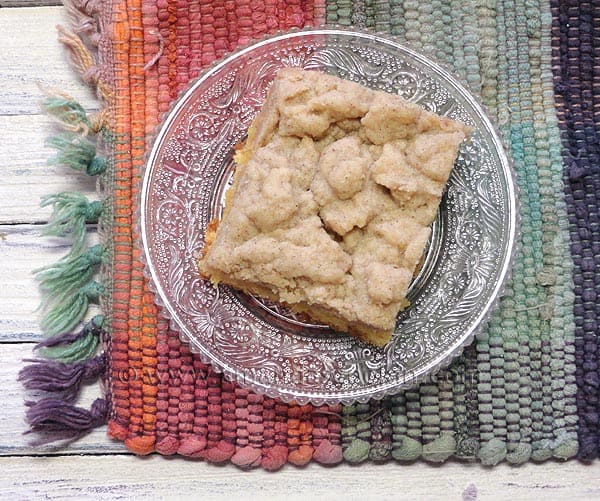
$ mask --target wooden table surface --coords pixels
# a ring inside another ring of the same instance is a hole
[[[274,474],[258,470],[244,472],[230,465],[218,466],[180,458],[166,458],[156,455],[141,459],[130,455],[121,444],[107,439],[104,428],[98,429],[79,441],[61,449],[31,447],[24,435],[23,407],[24,393],[16,379],[23,358],[29,357],[34,343],[41,338],[35,311],[40,298],[30,270],[56,260],[65,252],[67,242],[40,237],[41,226],[46,220],[50,211],[38,207],[40,196],[66,189],[80,190],[92,197],[96,188],[89,179],[60,167],[49,167],[45,162],[52,153],[43,143],[52,127],[50,120],[40,113],[41,87],[57,88],[72,95],[91,110],[96,106],[93,97],[72,73],[56,38],[55,25],[64,21],[62,9],[51,0],[44,7],[31,0],[0,0],[0,170],[0,349],[0,382],[4,397],[0,412],[0,495],[5,499],[164,498],[244,499],[249,497],[299,499],[508,499],[600,499],[599,464],[587,465],[574,461],[524,465],[516,468],[505,464],[492,468],[456,462],[434,465],[421,462],[409,465],[385,464],[341,465],[329,468],[314,464],[301,469],[289,465]],[[82,405],[89,404],[101,391],[92,385],[83,391]]]

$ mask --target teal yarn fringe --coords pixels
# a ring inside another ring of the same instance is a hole
[[[96,155],[96,144],[82,135],[71,132],[65,132],[48,139],[47,144],[57,150],[57,156],[49,162],[56,164],[64,165],[78,171],[85,172],[91,176],[95,176],[103,173],[106,169],[107,161],[105,157]]]
[[[71,333],[56,335],[41,342],[35,347],[39,355],[45,358],[67,363],[77,362],[89,359],[95,354],[103,332],[104,319],[103,315],[95,315],[79,332],[72,334]]]
[[[92,334],[87,334],[87,335],[67,344],[54,346],[39,350],[40,356],[49,359],[55,360],[66,363],[70,363],[90,358],[96,353],[99,343],[99,338]]]
[[[97,302],[104,291],[104,286],[96,281],[91,281],[74,292],[69,292],[56,296],[53,301],[46,304],[45,307],[46,312],[41,319],[40,324],[43,332],[48,336],[54,336],[72,329],[82,320],[88,308],[89,304]]]
[[[60,124],[63,129],[73,132],[80,132],[87,135],[92,127],[91,123],[84,108],[78,103],[68,96],[64,95],[54,95],[46,98],[42,104],[43,111],[56,120]]]
[[[102,245],[98,244],[91,247],[85,252],[79,255],[68,255],[56,263],[34,271],[34,272],[42,290],[51,297],[78,289],[91,279],[96,267],[103,262],[104,250]]]
[[[90,202],[85,196],[79,193],[71,192],[63,192],[61,193],[47,196],[43,198],[40,205],[41,207],[52,206],[53,208],[49,221],[42,232],[46,235],[62,237],[69,236],[73,238],[71,254],[76,254],[80,253],[84,243],[87,231],[86,224],[90,223],[92,224],[97,223],[103,208],[101,202],[97,201]]]

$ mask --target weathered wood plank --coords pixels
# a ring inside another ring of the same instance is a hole
[[[21,7],[35,7],[54,6],[58,6],[62,5],[62,0],[0,0],[0,7],[16,8]]]
[[[56,24],[67,24],[62,7],[25,8],[3,9],[0,15],[0,33],[2,33],[2,49],[0,53],[0,81],[4,82],[0,98],[0,115],[39,114],[39,101],[44,97],[39,86],[50,89],[54,88],[71,95],[87,108],[93,109],[97,108],[97,102],[91,91],[77,78],[68,61],[65,51],[57,39]]]
[[[491,470],[455,464],[446,464],[442,468],[420,463],[402,467],[396,464],[374,465],[363,465],[359,468],[343,465],[329,469],[312,463],[305,468],[285,467],[274,475],[258,469],[246,473],[231,466],[221,467],[194,461],[172,460],[154,456],[142,460],[124,456],[109,457],[7,458],[0,459],[0,466],[4,480],[0,481],[0,493],[7,499],[35,498],[70,500],[95,498],[101,495],[103,499],[188,499],[196,497],[213,501],[239,499],[285,499],[289,501],[311,499],[377,500],[392,499],[411,499],[428,500],[453,499],[512,501],[516,499],[573,500],[597,499],[600,494],[600,483],[593,476],[592,468],[572,463],[567,465],[550,463],[540,466],[529,464],[514,469],[504,465]]]
[[[0,150],[0,163],[3,167],[3,179],[0,185],[0,224],[46,222],[51,211],[49,207],[43,209],[39,207],[40,200],[43,196],[64,191],[78,191],[91,198],[95,197],[96,180],[84,173],[78,172],[61,165],[49,165],[47,161],[55,156],[56,151],[45,145],[46,139],[57,130],[51,119],[44,115],[28,115],[4,116],[0,115],[0,136],[4,139]]]
[[[32,270],[54,262],[61,258],[68,251],[70,243],[69,239],[61,239],[45,237],[41,233],[41,226],[29,225],[20,225],[16,226],[0,226],[0,275],[2,279],[2,285],[0,289],[0,303],[2,307],[2,314],[0,318],[0,342],[12,342],[35,341],[41,339],[40,329],[38,323],[39,316],[36,312],[41,298]],[[89,236],[90,245],[98,242],[96,233],[92,231]],[[98,310],[91,308],[89,314],[93,315]]]

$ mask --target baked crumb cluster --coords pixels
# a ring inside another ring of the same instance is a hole
[[[279,71],[264,105],[250,128],[245,146],[236,153],[236,171],[222,220],[209,225],[204,253],[199,264],[201,274],[216,283],[220,282],[280,302],[338,330],[355,335],[375,345],[383,345],[390,339],[398,312],[407,306],[406,293],[427,243],[445,185],[453,166],[460,144],[470,132],[463,124],[433,114],[392,94],[371,90],[358,84],[319,72],[288,68]]]

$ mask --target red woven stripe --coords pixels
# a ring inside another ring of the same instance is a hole
[[[194,1],[189,4],[189,51],[190,57],[189,72],[189,76],[191,79],[196,78],[202,66],[202,6],[200,1]]]
[[[144,108],[145,96],[143,38],[141,15],[141,0],[128,0],[129,44],[129,83],[131,110],[130,118],[131,122],[131,143],[130,147],[131,155],[131,210],[134,215],[138,204],[140,171],[145,148],[145,121]],[[144,366],[142,360],[142,325],[143,305],[145,292],[143,271],[140,259],[141,249],[135,244],[138,238],[136,225],[132,223],[131,236],[134,245],[132,251],[130,289],[130,303],[128,323],[128,347],[129,363],[134,375],[129,380],[130,417],[128,446],[137,448],[137,443],[130,440],[143,433],[143,395],[142,391]]]
[[[181,91],[185,89],[190,80],[191,47],[190,46],[191,41],[190,34],[190,22],[189,5],[195,3],[185,0],[176,0],[176,15],[177,19],[176,30],[176,65],[177,71],[176,76],[177,90]]]
[[[156,370],[158,382],[157,387],[157,401],[156,426],[157,450],[163,454],[175,454],[179,445],[175,435],[169,433],[169,425],[168,421],[169,411],[169,361],[170,347],[168,343],[167,326],[167,322],[163,320],[159,321],[157,337],[157,359]]]

